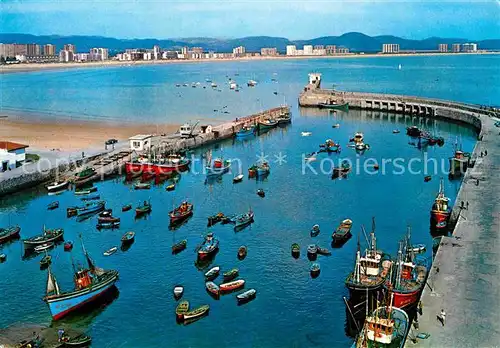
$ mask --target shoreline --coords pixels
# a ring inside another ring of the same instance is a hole
[[[276,56],[233,58],[200,59],[192,60],[186,60],[174,59],[170,60],[130,61],[118,61],[112,60],[100,62],[90,62],[80,63],[76,62],[66,63],[24,63],[0,66],[0,74],[22,73],[31,72],[53,70],[59,70],[79,68],[94,68],[115,67],[152,65],[175,64],[215,63],[218,62],[240,62],[278,60],[293,60],[316,59],[341,59],[368,58],[411,57],[441,56],[474,55],[495,55],[500,54],[500,51],[490,51],[486,52],[464,53],[465,52],[455,53],[450,52],[444,53],[437,52],[427,53],[389,54],[374,53],[366,54],[348,54],[325,56],[285,56],[287,55]]]

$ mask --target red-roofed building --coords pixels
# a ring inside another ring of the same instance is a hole
[[[6,141],[0,141],[0,171],[4,171],[15,168],[25,162],[25,149],[29,146],[22,144]]]

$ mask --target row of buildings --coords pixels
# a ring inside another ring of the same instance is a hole
[[[476,43],[465,43],[461,44],[457,43],[451,45],[451,52],[449,49],[449,45],[444,43],[438,45],[437,51],[444,53],[450,52],[457,53],[465,52],[466,53],[472,53],[478,51],[478,47]],[[414,50],[406,51],[400,50],[400,44],[382,44],[382,53],[386,54],[390,54],[395,53],[393,54],[402,53],[415,52]]]
[[[0,44],[0,57],[4,60],[20,62],[70,62],[77,61],[81,62],[86,61],[98,61],[110,59],[109,58],[108,48],[93,48],[88,52],[77,53],[75,44],[64,44],[63,49],[58,52],[55,45],[51,44],[40,45],[38,44]]]
[[[328,46],[318,45],[313,46],[311,45],[304,45],[303,49],[299,49],[294,45],[286,45],[286,56],[320,56],[342,54],[348,54],[350,49],[343,47],[338,47],[335,45],[326,45]]]

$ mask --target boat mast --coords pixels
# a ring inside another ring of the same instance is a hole
[[[402,246],[402,242],[399,242],[398,257],[398,263],[396,277],[396,288],[400,288],[401,273],[401,269],[403,261],[402,258],[402,249],[401,251]]]
[[[360,248],[359,237],[359,233],[358,235],[358,239],[356,257],[356,261],[354,273],[354,276],[356,283],[360,283]]]
[[[372,220],[372,229],[370,234],[371,238],[371,247],[372,251],[376,253],[377,249],[376,250],[376,245],[375,228],[375,217],[373,217]]]

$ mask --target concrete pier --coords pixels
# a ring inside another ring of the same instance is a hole
[[[309,83],[299,97],[299,105],[303,107],[316,107],[321,103],[341,103],[348,102],[350,108],[359,109],[376,110],[428,117],[437,117],[470,124],[478,130],[478,139],[472,155],[476,160],[475,166],[466,171],[456,202],[469,202],[468,210],[460,209],[460,204],[456,204],[453,210],[451,221],[454,228],[452,237],[443,237],[434,260],[421,300],[423,306],[422,315],[417,315],[418,329],[413,324],[404,347],[498,347],[500,340],[500,161],[500,128],[493,125],[500,115],[479,106],[449,101],[408,96],[324,90],[320,88],[320,74],[311,74]],[[446,312],[444,326],[437,318],[442,309]],[[422,339],[415,338],[420,332],[429,334],[428,338]],[[487,155],[481,158],[480,153],[486,151]]]

